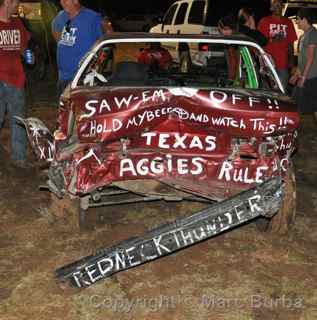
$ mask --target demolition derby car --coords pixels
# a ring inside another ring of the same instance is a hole
[[[48,174],[48,188],[60,198],[66,195],[80,199],[79,222],[83,224],[88,207],[154,200],[176,201],[192,200],[210,203],[216,216],[221,211],[225,216],[214,218],[213,226],[206,229],[200,225],[206,237],[255,218],[260,229],[287,230],[295,215],[295,181],[291,157],[296,147],[296,138],[299,119],[295,104],[285,93],[269,56],[253,41],[243,36],[195,35],[117,34],[113,33],[95,45],[82,61],[76,75],[61,97],[56,131],[52,135],[40,120],[32,118],[22,120],[26,126],[29,138],[39,158],[50,163]],[[134,243],[133,248],[143,247],[140,261],[147,261],[146,257],[157,257],[170,246],[153,241],[148,246]],[[90,272],[83,283],[74,276],[77,286],[93,283]],[[244,192],[253,192],[253,200],[265,193],[260,202],[253,203]],[[174,224],[173,242],[177,242],[177,248],[181,248],[181,236],[177,237]],[[200,47],[207,47],[209,54],[203,53],[204,63],[201,58]],[[98,261],[100,278],[107,273]],[[237,207],[245,196],[245,212]],[[217,205],[223,203],[224,207],[219,211]],[[147,238],[152,240],[157,231]]]

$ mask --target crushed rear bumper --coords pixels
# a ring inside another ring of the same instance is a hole
[[[60,280],[70,280],[72,284],[78,287],[86,287],[91,285],[97,281],[110,276],[116,273],[172,253],[233,228],[252,220],[258,217],[263,216],[268,218],[273,216],[281,207],[283,199],[283,190],[282,183],[280,178],[273,178],[253,188],[243,192],[231,198],[206,208],[190,216],[178,219],[171,223],[159,227],[146,233],[142,236],[127,239],[110,247],[97,250],[96,254],[88,256],[56,270],[56,277]]]

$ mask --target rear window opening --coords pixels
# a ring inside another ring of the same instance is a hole
[[[170,42],[166,43],[154,42],[136,42],[133,46],[129,43],[106,44],[100,48],[90,60],[83,71],[76,85],[83,86],[137,86],[143,86],[186,87],[203,88],[216,87],[250,89],[279,89],[275,78],[263,55],[255,48],[247,45],[216,43],[208,43]]]

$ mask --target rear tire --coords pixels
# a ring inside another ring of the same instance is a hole
[[[296,185],[295,172],[294,165],[290,162],[288,170],[285,177],[285,187],[284,192],[285,192],[283,201],[282,206],[278,212],[270,219],[264,218],[260,218],[256,220],[256,225],[259,230],[265,232],[269,232],[279,234],[287,234],[291,228],[295,221],[296,211]]]

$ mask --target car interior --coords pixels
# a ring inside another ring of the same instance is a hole
[[[145,43],[137,45],[134,52],[126,52],[123,47],[120,50],[120,44],[102,47],[89,63],[79,79],[78,86],[120,86],[124,87],[153,86],[181,86],[205,88],[216,87],[232,87],[244,89],[268,89],[273,90],[278,88],[274,76],[261,55],[253,49],[243,45],[216,44],[213,49],[213,44],[209,44],[208,51],[203,53],[198,64],[197,60],[197,55],[192,48],[185,52],[180,52],[170,54],[164,45],[159,44],[162,48],[158,52],[152,51],[152,45]],[[140,55],[144,54],[144,50],[149,50],[148,54],[150,58],[141,60]],[[170,61],[162,56],[162,52],[171,57]]]

